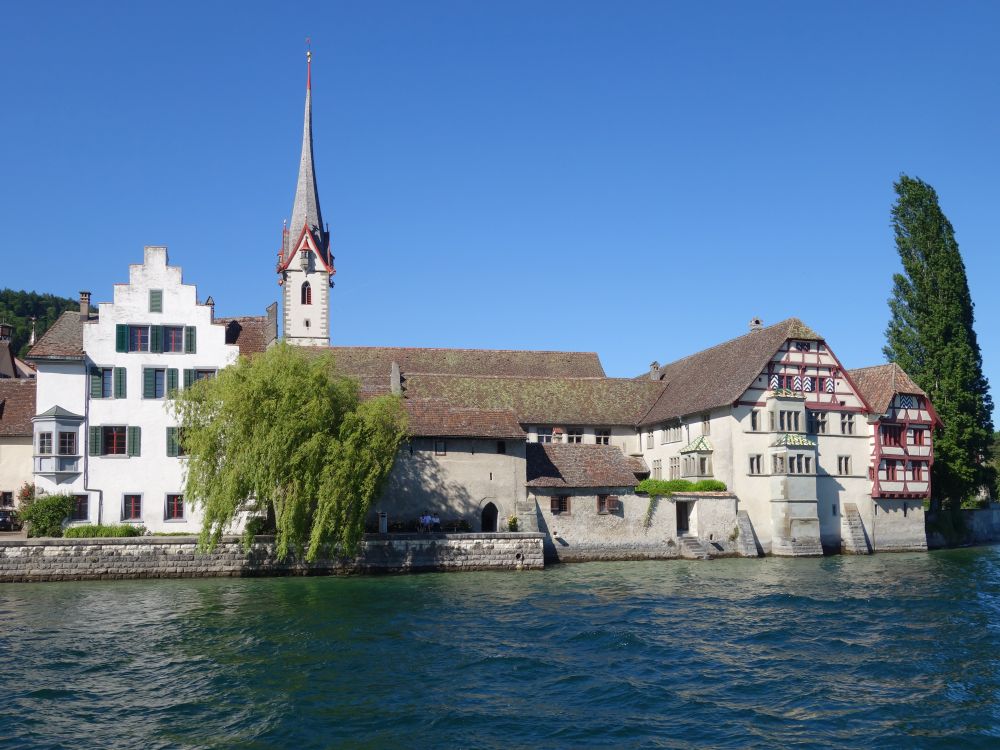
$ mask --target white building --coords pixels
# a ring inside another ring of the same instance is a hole
[[[65,313],[32,350],[31,357],[38,369],[37,415],[34,419],[34,474],[37,490],[45,494],[68,493],[77,497],[72,523],[136,523],[152,531],[197,531],[200,527],[200,515],[183,501],[184,461],[170,404],[170,393],[216,374],[219,369],[235,362],[241,352],[240,338],[267,328],[268,318],[213,319],[213,304],[198,304],[195,286],[183,283],[180,268],[168,265],[166,247],[145,247],[143,264],[130,266],[128,284],[115,284],[112,302],[90,308],[90,293],[81,293],[81,311]]]

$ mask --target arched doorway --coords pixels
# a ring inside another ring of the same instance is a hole
[[[485,533],[494,533],[497,531],[498,509],[492,502],[488,502],[482,511],[481,522],[481,531]]]

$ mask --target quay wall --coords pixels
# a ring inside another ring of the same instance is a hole
[[[927,512],[927,545],[931,549],[960,546],[980,545],[1000,542],[1000,503],[994,503],[986,508],[961,510],[962,528],[955,529],[944,512]],[[948,533],[942,533],[948,528]]]
[[[539,533],[367,535],[358,556],[308,562],[298,559],[276,560],[273,537],[257,537],[247,553],[239,537],[226,537],[211,554],[197,552],[197,537],[149,537],[86,539],[37,539],[0,541],[0,583],[9,582],[156,578],[219,577],[352,574],[357,573],[402,573],[422,571],[520,570],[544,568],[543,535]]]

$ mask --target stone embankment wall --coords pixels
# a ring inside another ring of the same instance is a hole
[[[930,549],[959,546],[987,544],[1000,542],[1000,504],[995,503],[986,508],[961,510],[964,528],[960,530],[956,529],[949,539],[942,533],[941,524],[948,522],[941,517],[946,514],[927,512],[927,544]]]
[[[291,559],[281,562],[275,557],[272,537],[257,537],[249,553],[245,552],[238,537],[226,537],[211,554],[198,553],[196,537],[146,537],[99,539],[6,540],[0,543],[0,582],[154,578],[316,575],[363,573],[396,573],[435,570],[505,570],[540,569],[544,568],[543,535],[539,533],[500,533],[496,534],[430,534],[367,536],[358,557],[316,561],[312,563]]]

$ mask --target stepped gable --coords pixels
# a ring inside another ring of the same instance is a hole
[[[405,397],[441,400],[460,407],[513,411],[521,424],[601,425],[634,425],[661,393],[663,386],[662,382],[611,378],[531,377],[502,377],[431,374],[417,374],[406,376],[403,383]]]
[[[861,393],[863,398],[877,414],[885,414],[896,393],[912,394],[927,397],[927,395],[910,377],[899,365],[893,362],[881,365],[848,370],[848,375]]]
[[[34,378],[22,379],[0,379],[0,437],[18,437],[31,436],[33,432],[32,419],[35,415],[36,403],[36,382]]]
[[[388,377],[393,362],[397,363],[403,373],[428,373],[469,375],[605,377],[605,373],[597,354],[592,352],[571,352],[400,347],[358,347],[338,346],[329,348],[334,354],[340,371],[356,376],[370,375]]]
[[[668,364],[660,368],[659,374],[666,387],[659,399],[641,419],[641,425],[653,424],[718,407],[729,405],[738,400],[765,368],[768,362],[787,339],[822,341],[822,337],[796,318],[790,318],[773,325],[757,330]],[[649,379],[649,372],[636,379]]]
[[[635,474],[628,459],[617,446],[586,444],[550,444],[528,443],[526,447],[527,453],[527,485],[533,487],[565,487],[569,488],[592,487],[634,487],[637,483]]]
[[[27,359],[52,359],[56,360],[75,359],[84,359],[82,335],[84,322],[79,311],[74,310],[63,312],[53,325],[48,329],[28,352]],[[99,317],[95,306],[89,314],[87,322],[95,322]]]
[[[463,437],[526,440],[526,435],[518,423],[514,413],[509,410],[495,410],[457,407],[442,401],[424,400],[406,400],[404,404],[409,418],[409,435],[417,437]]]
[[[263,353],[270,342],[269,323],[267,316],[240,316],[228,318],[216,318],[213,323],[225,325],[226,329],[225,344],[238,344],[240,355]]]

